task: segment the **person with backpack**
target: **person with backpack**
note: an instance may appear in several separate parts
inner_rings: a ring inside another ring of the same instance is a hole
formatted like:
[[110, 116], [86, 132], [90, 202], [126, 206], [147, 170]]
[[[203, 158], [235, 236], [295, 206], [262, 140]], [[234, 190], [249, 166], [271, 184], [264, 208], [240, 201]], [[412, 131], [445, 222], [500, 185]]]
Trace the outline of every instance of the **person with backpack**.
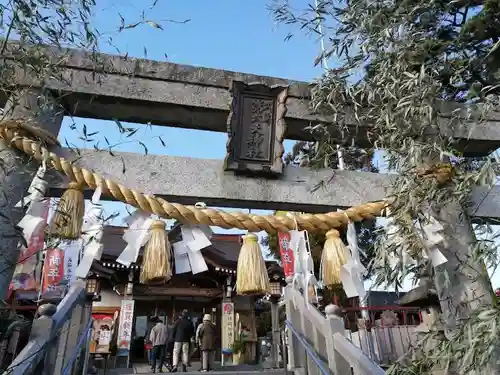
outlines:
[[215, 349], [215, 345], [217, 336], [217, 330], [215, 326], [212, 322], [211, 315], [206, 313], [203, 318], [203, 322], [198, 332], [197, 340], [199, 343], [201, 353], [202, 361], [202, 372], [213, 371]]

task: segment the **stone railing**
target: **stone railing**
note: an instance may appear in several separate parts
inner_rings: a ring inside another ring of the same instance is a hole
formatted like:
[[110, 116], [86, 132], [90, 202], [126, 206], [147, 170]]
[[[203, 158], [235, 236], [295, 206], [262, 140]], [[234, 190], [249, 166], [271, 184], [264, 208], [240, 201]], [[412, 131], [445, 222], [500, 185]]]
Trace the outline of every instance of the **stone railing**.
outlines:
[[343, 308], [343, 316], [345, 323], [345, 336], [355, 345], [364, 351], [367, 356], [382, 366], [390, 366], [409, 351], [415, 340], [414, 330], [421, 322], [420, 313], [420, 309], [411, 307], [393, 306], [370, 306], [368, 307], [351, 307]]
[[291, 286], [286, 286], [285, 291], [285, 298], [287, 317], [288, 369], [296, 374], [324, 375], [329, 374], [342, 375], [346, 374], [363, 375], [381, 375], [386, 372], [373, 361], [360, 349], [345, 337], [345, 328], [339, 307], [332, 305], [326, 307], [326, 318], [313, 306], [307, 304], [302, 294]]
[[88, 348], [88, 337], [91, 325], [91, 306], [88, 302], [84, 280], [77, 280], [72, 285], [67, 294], [57, 306], [49, 303], [40, 306], [38, 311], [39, 317], [33, 323], [29, 341], [25, 347], [14, 360], [4, 373], [4, 375], [31, 375], [35, 374], [52, 375], [66, 375], [81, 374], [85, 365]]

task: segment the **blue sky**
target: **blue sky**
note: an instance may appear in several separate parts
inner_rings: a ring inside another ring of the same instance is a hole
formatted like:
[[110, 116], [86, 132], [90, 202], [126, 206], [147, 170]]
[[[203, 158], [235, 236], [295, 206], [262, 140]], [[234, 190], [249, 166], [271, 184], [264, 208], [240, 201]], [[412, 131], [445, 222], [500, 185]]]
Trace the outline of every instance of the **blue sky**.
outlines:
[[[269, 0], [238, 2], [228, 0], [210, 1], [197, 0], [169, 1], [159, 1], [153, 11], [148, 12], [150, 2], [142, 0], [107, 0], [98, 2], [94, 25], [102, 35], [101, 51], [115, 54], [119, 53], [163, 61], [287, 78], [297, 80], [309, 81], [319, 76], [323, 69], [313, 66], [314, 60], [320, 49], [317, 38], [298, 34], [289, 41], [284, 40], [290, 29], [275, 26], [267, 7]], [[145, 128], [133, 138], [143, 140], [147, 145], [149, 153], [204, 158], [223, 159], [226, 151], [226, 134], [155, 126], [151, 129]], [[118, 141], [119, 134], [115, 126], [106, 126], [103, 121], [90, 119], [66, 118], [59, 137], [62, 142], [66, 140], [77, 147], [92, 148], [91, 144], [85, 145], [79, 138], [78, 131], [70, 130], [69, 125], [74, 121], [80, 130], [85, 123], [89, 132], [100, 131], [94, 139], [100, 139], [104, 144], [104, 137]], [[128, 24], [139, 21], [141, 10], [146, 10], [146, 19], [157, 22], [167, 20], [182, 21], [190, 19], [188, 23], [163, 22], [164, 30], [159, 30], [148, 25], [143, 25], [119, 33], [120, 13]], [[145, 152], [137, 143], [130, 142], [119, 147], [120, 151]], [[106, 204], [107, 211], [123, 211], [122, 204]], [[167, 147], [162, 146], [156, 136], [161, 136]], [[285, 147], [289, 150], [293, 142], [287, 141]], [[113, 46], [107, 43], [111, 37]], [[121, 224], [117, 218], [113, 223]]]
[[[298, 32], [288, 41], [283, 41], [291, 29], [274, 23], [266, 7], [272, 0], [239, 1], [229, 0], [208, 1], [204, 0], [159, 1], [153, 11], [147, 12], [149, 2], [145, 0], [100, 0], [95, 14], [94, 25], [102, 35], [101, 52], [127, 54], [133, 57], [144, 57], [162, 61], [266, 75], [305, 81], [310, 81], [322, 74], [322, 68], [312, 66], [320, 48], [317, 36], [307, 36]], [[147, 145], [150, 153], [201, 158], [224, 159], [227, 134], [155, 126], [151, 128], [143, 127], [137, 137]], [[66, 118], [59, 137], [62, 142], [67, 141], [81, 148], [93, 147], [79, 140], [78, 132], [68, 129], [73, 120], [80, 130], [85, 123], [89, 132], [100, 131], [95, 138], [104, 141], [104, 137], [119, 142], [119, 134], [115, 126], [106, 126], [105, 121], [74, 118]], [[163, 31], [144, 25], [119, 33], [120, 13], [128, 24], [139, 21], [142, 9], [146, 11], [146, 19], [157, 22], [168, 20], [182, 21], [190, 19], [188, 23], [163, 22]], [[112, 223], [121, 226], [125, 210], [121, 203], [105, 203], [106, 213], [121, 212], [120, 217]], [[136, 143], [129, 142], [119, 147], [119, 151], [144, 152], [143, 148]], [[161, 136], [166, 144], [164, 148], [156, 136]], [[284, 145], [289, 150], [293, 142], [287, 140]], [[113, 47], [105, 42], [112, 37]], [[309, 1], [303, 0], [304, 7]]]

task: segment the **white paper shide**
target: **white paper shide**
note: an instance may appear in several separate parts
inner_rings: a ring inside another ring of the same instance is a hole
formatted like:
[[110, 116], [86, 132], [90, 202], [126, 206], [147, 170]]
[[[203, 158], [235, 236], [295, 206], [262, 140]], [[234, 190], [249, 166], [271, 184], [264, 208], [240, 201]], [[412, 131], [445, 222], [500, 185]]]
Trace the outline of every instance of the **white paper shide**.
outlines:
[[176, 274], [179, 274], [191, 272], [195, 274], [201, 273], [207, 271], [208, 267], [202, 254], [201, 250], [211, 245], [212, 232], [209, 226], [197, 225], [198, 226], [184, 225], [181, 228], [182, 241], [177, 242], [172, 244], [175, 264], [175, 270]]

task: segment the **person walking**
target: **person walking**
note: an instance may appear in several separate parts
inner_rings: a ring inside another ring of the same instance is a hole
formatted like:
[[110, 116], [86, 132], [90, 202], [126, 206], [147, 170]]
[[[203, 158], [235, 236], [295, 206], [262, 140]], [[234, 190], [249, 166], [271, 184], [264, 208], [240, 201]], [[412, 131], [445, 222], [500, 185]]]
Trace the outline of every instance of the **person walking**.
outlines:
[[173, 329], [174, 323], [167, 325], [168, 333], [168, 338], [166, 344], [165, 364], [169, 372], [171, 372], [173, 368], [173, 350], [174, 346]]
[[156, 368], [158, 368], [158, 372], [163, 372], [162, 369], [165, 357], [165, 349], [168, 337], [168, 332], [167, 328], [159, 318], [155, 316], [151, 319], [155, 325], [152, 329], [149, 337], [152, 347], [153, 356], [152, 361], [151, 367], [154, 373], [156, 372]]
[[187, 373], [187, 368], [189, 360], [190, 352], [190, 342], [194, 335], [194, 330], [192, 322], [189, 318], [187, 310], [183, 310], [180, 319], [177, 320], [172, 330], [172, 336], [174, 340], [173, 357], [173, 367], [172, 372], [178, 372], [179, 357], [182, 355], [182, 371]]
[[198, 340], [200, 348], [202, 360], [202, 372], [213, 371], [215, 348], [215, 344], [217, 336], [217, 331], [215, 326], [212, 322], [211, 315], [206, 313], [203, 318], [203, 323], [199, 330], [198, 335]]
[[195, 344], [198, 351], [198, 353], [200, 360], [200, 366], [199, 371], [201, 371], [203, 367], [202, 364], [202, 355], [200, 347], [199, 334], [200, 330], [203, 325], [203, 315], [199, 317], [195, 335]]

